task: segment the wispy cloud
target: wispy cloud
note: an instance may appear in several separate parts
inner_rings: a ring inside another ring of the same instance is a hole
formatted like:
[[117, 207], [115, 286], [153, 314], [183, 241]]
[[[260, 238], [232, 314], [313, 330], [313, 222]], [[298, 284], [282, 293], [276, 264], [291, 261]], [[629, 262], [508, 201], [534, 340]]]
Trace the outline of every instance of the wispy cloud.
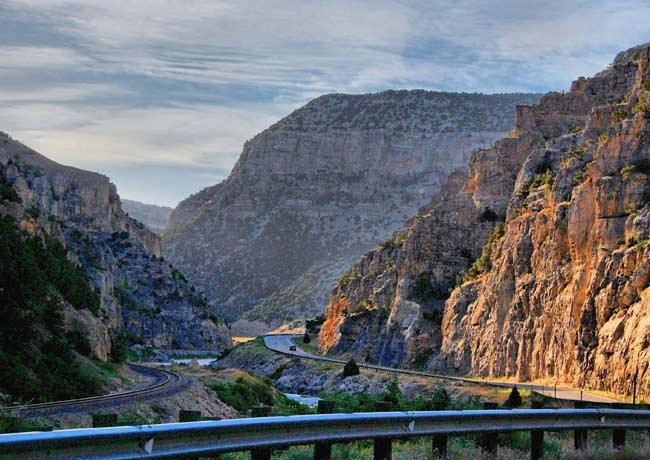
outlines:
[[[0, 6], [3, 23], [0, 34], [0, 126], [59, 161], [111, 171], [121, 190], [137, 199], [159, 184], [132, 182], [134, 176], [125, 172], [132, 165], [160, 172], [164, 168], [185, 168], [182, 191], [164, 200], [169, 205], [205, 184], [206, 177], [220, 178], [233, 166], [244, 140], [310, 98], [326, 92], [365, 92], [397, 87], [491, 92], [563, 90], [575, 76], [592, 74], [609, 63], [616, 52], [650, 39], [643, 17], [650, 17], [650, 4], [642, 0], [564, 2], [557, 0], [526, 2], [511, 0], [399, 0], [303, 0], [235, 1], [213, 0], [5, 0]], [[202, 167], [207, 174], [194, 182]]]

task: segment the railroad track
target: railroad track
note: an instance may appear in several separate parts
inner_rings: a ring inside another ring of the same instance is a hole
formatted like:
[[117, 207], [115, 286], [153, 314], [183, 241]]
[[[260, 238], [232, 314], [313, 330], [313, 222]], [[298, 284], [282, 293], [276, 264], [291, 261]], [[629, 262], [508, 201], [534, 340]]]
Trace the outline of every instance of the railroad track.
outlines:
[[24, 417], [79, 412], [119, 406], [139, 401], [144, 401], [156, 398], [168, 396], [177, 392], [184, 388], [187, 382], [181, 375], [171, 371], [133, 364], [129, 364], [130, 368], [139, 374], [154, 377], [154, 382], [147, 386], [112, 394], [75, 399], [34, 404], [12, 406], [0, 408], [0, 413], [18, 415]]

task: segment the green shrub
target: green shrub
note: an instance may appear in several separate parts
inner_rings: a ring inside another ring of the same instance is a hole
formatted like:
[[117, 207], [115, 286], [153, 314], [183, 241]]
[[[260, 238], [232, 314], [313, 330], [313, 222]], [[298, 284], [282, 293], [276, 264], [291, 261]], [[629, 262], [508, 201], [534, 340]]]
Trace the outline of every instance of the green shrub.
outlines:
[[598, 136], [597, 140], [599, 144], [603, 144], [607, 143], [608, 139], [608, 135], [605, 131]]
[[554, 182], [554, 178], [551, 170], [547, 169], [544, 173], [535, 174], [535, 176], [524, 183], [517, 193], [518, 198], [524, 198], [526, 197], [540, 187], [543, 187], [544, 192], [547, 194], [551, 191]]
[[639, 113], [643, 114], [646, 118], [650, 117], [650, 105], [646, 102], [641, 101], [637, 103], [637, 105], [631, 111], [635, 114]]
[[622, 168], [620, 172], [624, 181], [628, 181], [631, 177], [631, 176], [634, 171], [634, 166], [632, 165], [627, 165]]
[[343, 371], [343, 375], [344, 377], [348, 377], [357, 375], [361, 374], [358, 366], [353, 358], [351, 358], [345, 365]]
[[511, 391], [509, 395], [507, 400], [505, 401], [504, 406], [512, 409], [522, 407], [522, 398], [518, 390], [517, 386], [514, 386]]
[[622, 121], [628, 118], [630, 114], [626, 109], [617, 109], [612, 112], [612, 120], [617, 123]]
[[352, 269], [341, 277], [338, 281], [338, 283], [340, 287], [344, 287], [348, 285], [352, 280], [352, 279], [357, 278], [360, 276], [356, 268], [352, 268]]
[[39, 208], [33, 205], [32, 205], [27, 208], [26, 208], [25, 212], [31, 217], [35, 219], [39, 219], [41, 212]]
[[404, 398], [399, 388], [398, 379], [395, 377], [389, 381], [383, 394], [383, 400], [393, 403], [394, 407], [399, 407], [400, 401]]
[[33, 421], [23, 419], [19, 417], [4, 415], [0, 415], [0, 434], [5, 433], [14, 433], [38, 431], [47, 431], [52, 428]]
[[576, 172], [573, 177], [573, 183], [574, 185], [578, 185], [584, 182], [588, 177], [587, 172], [583, 170], [583, 171]]
[[215, 381], [208, 384], [209, 388], [215, 391], [221, 401], [234, 408], [240, 412], [245, 413], [253, 407], [258, 406], [261, 404], [272, 406], [274, 400], [272, 390], [268, 386], [258, 383], [254, 383], [248, 382], [241, 378], [233, 382], [223, 382]]
[[505, 233], [505, 227], [503, 223], [499, 223], [493, 231], [483, 249], [482, 254], [472, 265], [467, 272], [464, 278], [464, 281], [471, 279], [488, 272], [492, 269], [492, 256], [493, 246]]
[[625, 213], [629, 215], [629, 214], [633, 214], [637, 212], [639, 207], [637, 202], [630, 202], [626, 205], [625, 209]]
[[18, 202], [22, 202], [19, 196], [13, 187], [6, 182], [4, 176], [0, 175], [0, 200], [3, 201]]
[[435, 391], [431, 398], [434, 405], [436, 405], [439, 407], [446, 408], [451, 404], [451, 399], [449, 395], [445, 389], [442, 387]]

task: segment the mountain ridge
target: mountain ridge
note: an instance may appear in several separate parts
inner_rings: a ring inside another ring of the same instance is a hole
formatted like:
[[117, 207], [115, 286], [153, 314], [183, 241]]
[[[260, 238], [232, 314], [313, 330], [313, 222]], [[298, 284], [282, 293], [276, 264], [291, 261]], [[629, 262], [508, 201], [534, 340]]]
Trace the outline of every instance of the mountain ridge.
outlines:
[[227, 180], [188, 197], [173, 211], [170, 225], [163, 236], [165, 255], [186, 271], [190, 279], [205, 290], [211, 302], [231, 321], [245, 319], [233, 325], [234, 329], [258, 325], [252, 332], [260, 332], [294, 319], [303, 319], [317, 313], [335, 282], [354, 259], [392, 233], [403, 221], [417, 212], [448, 174], [464, 165], [470, 152], [506, 134], [513, 126], [515, 105], [521, 101], [535, 101], [538, 96], [518, 94], [495, 95], [440, 93], [404, 90], [364, 95], [326, 95], [313, 100], [246, 142], [239, 159]]
[[166, 206], [145, 203], [135, 200], [121, 199], [123, 209], [132, 217], [146, 225], [150, 230], [159, 235], [164, 231], [168, 224], [173, 208]]

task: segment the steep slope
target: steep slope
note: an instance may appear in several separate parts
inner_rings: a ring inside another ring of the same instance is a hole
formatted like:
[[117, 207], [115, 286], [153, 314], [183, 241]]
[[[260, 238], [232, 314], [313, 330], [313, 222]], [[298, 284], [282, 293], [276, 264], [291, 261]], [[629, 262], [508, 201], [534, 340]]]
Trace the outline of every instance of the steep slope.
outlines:
[[[211, 302], [230, 320], [245, 319], [262, 321], [262, 329], [288, 320], [308, 317], [319, 311], [336, 280], [367, 250], [390, 235], [407, 218], [426, 202], [450, 173], [466, 164], [469, 153], [477, 147], [488, 146], [512, 128], [515, 104], [535, 101], [537, 96], [524, 94], [502, 95], [456, 94], [420, 91], [390, 91], [368, 95], [328, 95], [316, 99], [264, 131], [245, 144], [241, 157], [227, 180], [190, 197], [178, 206], [164, 235], [165, 254], [185, 271], [193, 282], [205, 290]], [[246, 323], [239, 321], [232, 328], [242, 330]]]
[[57, 164], [6, 135], [0, 134], [0, 173], [2, 194], [0, 202], [0, 215], [10, 217], [27, 234], [63, 243], [68, 252], [67, 257], [82, 268], [100, 299], [98, 310], [94, 313], [88, 308], [68, 309], [65, 316], [66, 326], [78, 328], [88, 338], [94, 357], [104, 360], [125, 343], [140, 343], [163, 348], [209, 348], [219, 350], [230, 345], [229, 330], [178, 270], [167, 263], [160, 256], [161, 247], [159, 238], [140, 223], [128, 217], [123, 211], [115, 188], [105, 176]]
[[[638, 382], [648, 387], [650, 351], [649, 248], [646, 242], [650, 234], [650, 167], [650, 142], [647, 119], [650, 115], [649, 46], [645, 45], [620, 54], [608, 69], [591, 78], [576, 80], [568, 93], [549, 93], [537, 105], [517, 108], [517, 125], [510, 137], [497, 142], [494, 148], [473, 153], [466, 177], [457, 176], [446, 193], [437, 194], [421, 216], [413, 220], [389, 242], [366, 255], [340, 283], [329, 302], [320, 336], [321, 349], [350, 353], [368, 361], [428, 368], [451, 372], [530, 379], [547, 379], [628, 393], [638, 368]], [[449, 296], [450, 285], [459, 284]]]
[[634, 69], [635, 77], [625, 91], [609, 104], [593, 108], [583, 131], [556, 138], [531, 153], [519, 173], [503, 235], [492, 244], [490, 268], [454, 291], [444, 314], [442, 352], [450, 369], [484, 375], [514, 376], [522, 380], [556, 378], [575, 384], [630, 394], [636, 377], [642, 393], [650, 392], [650, 45], [619, 56], [610, 72], [627, 75]]
[[131, 217], [143, 223], [149, 229], [155, 233], [161, 234], [168, 225], [173, 208], [168, 207], [142, 203], [137, 201], [122, 199], [121, 201], [123, 210]]

